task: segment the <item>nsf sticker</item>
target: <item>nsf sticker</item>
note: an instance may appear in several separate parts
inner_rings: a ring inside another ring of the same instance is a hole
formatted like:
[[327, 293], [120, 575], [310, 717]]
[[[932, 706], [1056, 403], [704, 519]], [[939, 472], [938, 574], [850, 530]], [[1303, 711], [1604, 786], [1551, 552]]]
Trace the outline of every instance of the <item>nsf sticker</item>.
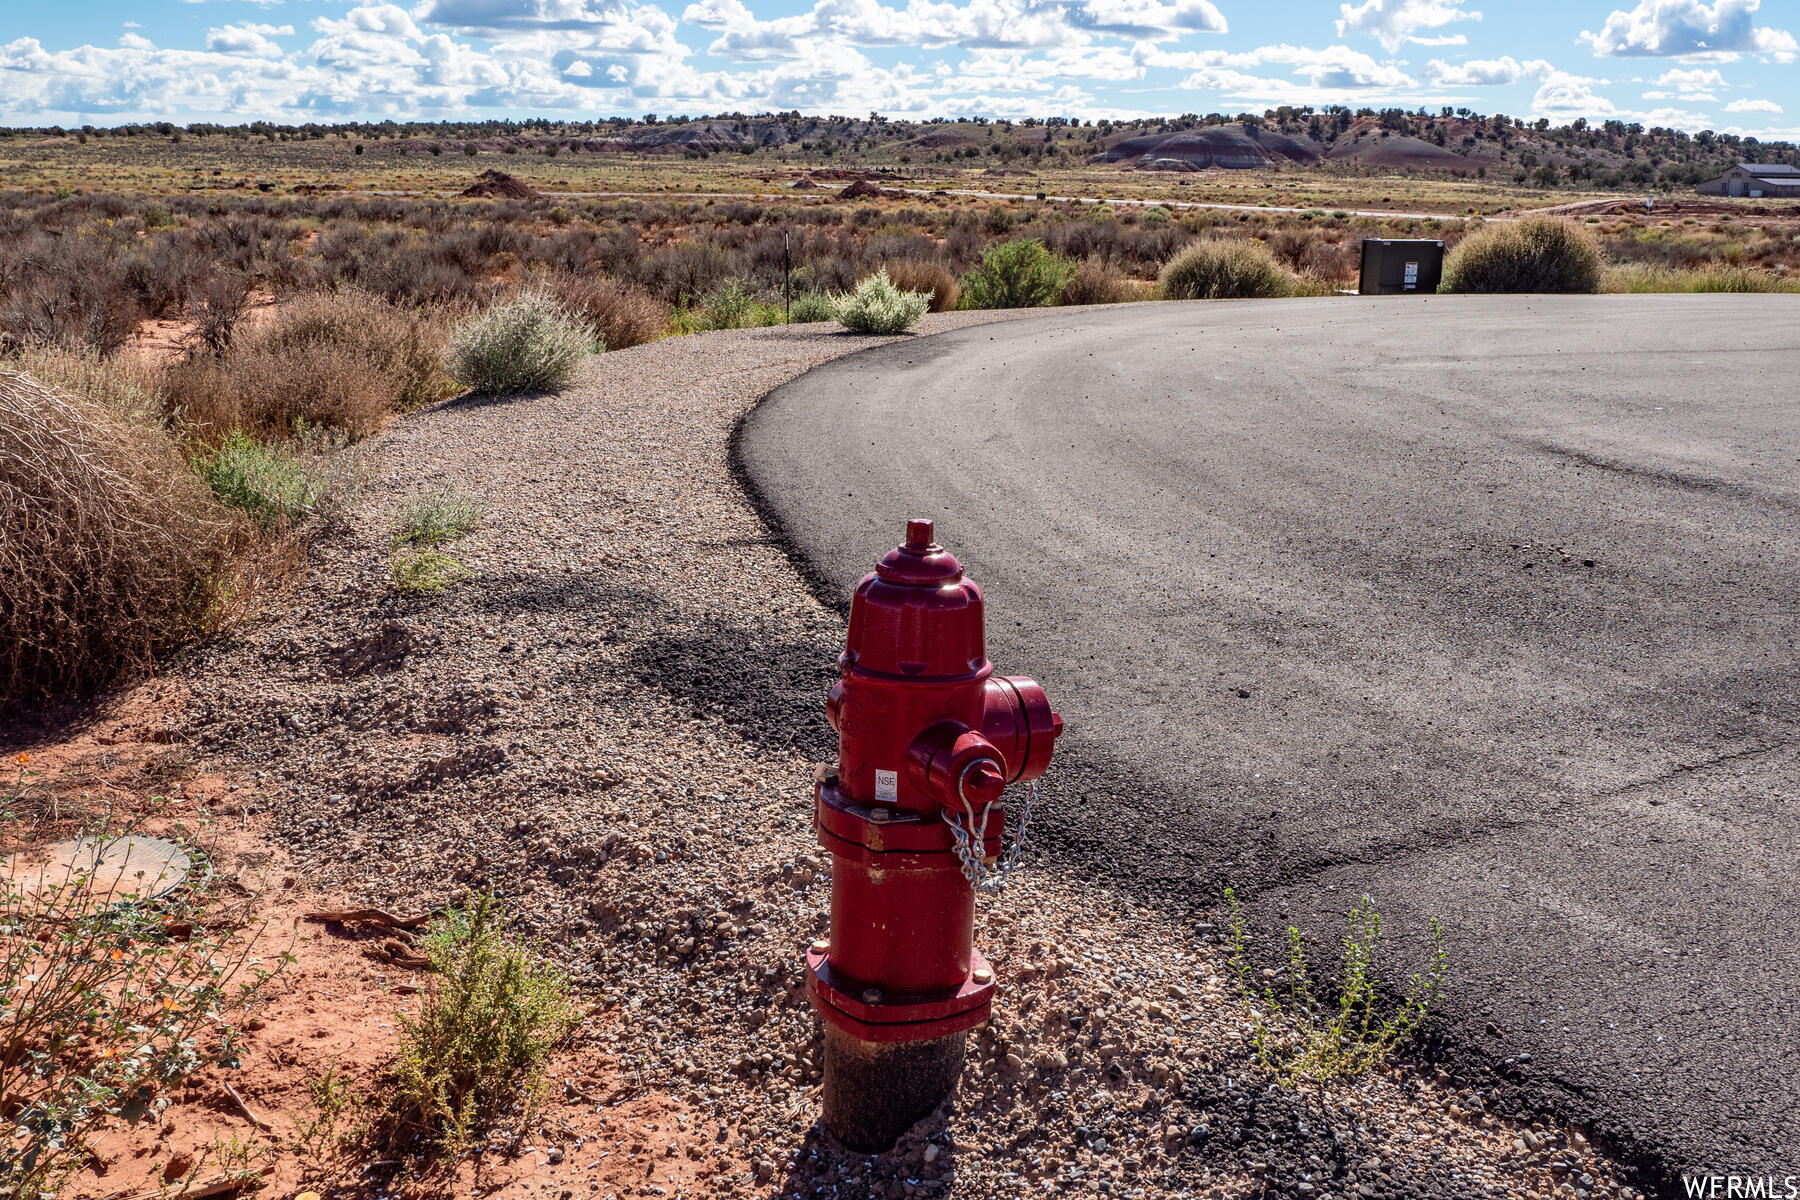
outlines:
[[881, 802], [892, 803], [897, 802], [897, 771], [876, 769], [875, 774], [875, 799]]

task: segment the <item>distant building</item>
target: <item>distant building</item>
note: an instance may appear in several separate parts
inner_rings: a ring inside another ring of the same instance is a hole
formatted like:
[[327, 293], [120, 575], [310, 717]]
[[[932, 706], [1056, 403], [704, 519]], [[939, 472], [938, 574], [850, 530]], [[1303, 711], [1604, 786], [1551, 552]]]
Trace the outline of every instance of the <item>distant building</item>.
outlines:
[[1696, 192], [1700, 194], [1736, 197], [1781, 197], [1800, 198], [1800, 168], [1784, 164], [1740, 163], [1717, 179], [1697, 185]]

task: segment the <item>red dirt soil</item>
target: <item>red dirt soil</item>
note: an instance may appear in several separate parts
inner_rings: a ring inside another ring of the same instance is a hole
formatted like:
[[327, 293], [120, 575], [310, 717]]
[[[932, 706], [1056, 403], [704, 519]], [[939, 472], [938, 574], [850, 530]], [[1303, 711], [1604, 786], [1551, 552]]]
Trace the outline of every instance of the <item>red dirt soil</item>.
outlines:
[[[286, 1200], [312, 1193], [333, 1198], [459, 1196], [605, 1197], [730, 1194], [726, 1177], [747, 1167], [746, 1149], [719, 1138], [719, 1128], [673, 1095], [638, 1091], [611, 1057], [595, 1048], [592, 1036], [622, 1016], [609, 1008], [590, 1012], [582, 1033], [550, 1065], [548, 1095], [527, 1136], [510, 1146], [491, 1145], [458, 1163], [428, 1168], [382, 1148], [345, 1144], [317, 1156], [301, 1145], [302, 1132], [317, 1116], [311, 1085], [334, 1068], [354, 1097], [380, 1096], [385, 1069], [399, 1045], [398, 1012], [416, 1013], [430, 975], [395, 963], [383, 945], [396, 937], [388, 927], [308, 921], [306, 914], [339, 907], [308, 888], [303, 869], [269, 844], [257, 827], [255, 782], [192, 773], [183, 747], [169, 741], [168, 718], [186, 696], [175, 687], [154, 680], [128, 689], [51, 737], [13, 727], [0, 731], [8, 768], [25, 772], [21, 821], [8, 830], [32, 846], [66, 838], [103, 807], [152, 835], [203, 828], [216, 886], [236, 902], [236, 922], [267, 966], [289, 950], [295, 959], [268, 984], [253, 1010], [239, 1021], [245, 1052], [237, 1069], [212, 1069], [189, 1080], [159, 1117], [110, 1129], [97, 1143], [93, 1160], [60, 1193], [69, 1200], [140, 1200], [200, 1191], [230, 1171], [261, 1167], [264, 1177], [241, 1193]], [[347, 1133], [366, 1119], [353, 1105], [337, 1126]]]

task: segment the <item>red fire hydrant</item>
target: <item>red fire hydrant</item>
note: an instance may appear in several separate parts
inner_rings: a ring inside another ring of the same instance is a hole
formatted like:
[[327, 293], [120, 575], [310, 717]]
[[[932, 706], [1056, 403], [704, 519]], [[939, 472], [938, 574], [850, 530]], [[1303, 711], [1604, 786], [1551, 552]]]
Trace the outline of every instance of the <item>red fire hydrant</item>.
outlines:
[[961, 1071], [966, 1031], [989, 1018], [995, 986], [993, 969], [973, 945], [974, 884], [999, 854], [1006, 818], [1002, 795], [1009, 784], [1036, 780], [1049, 764], [1062, 723], [1036, 681], [995, 675], [985, 653], [983, 595], [955, 557], [934, 542], [931, 520], [910, 520], [904, 545], [887, 554], [855, 591], [839, 679], [827, 698], [828, 717], [840, 736], [839, 764], [820, 768], [815, 784], [815, 825], [820, 842], [832, 855], [830, 938], [814, 941], [805, 955], [809, 997], [825, 1021], [824, 1122], [840, 1142], [865, 1153], [884, 1150], [947, 1095]]

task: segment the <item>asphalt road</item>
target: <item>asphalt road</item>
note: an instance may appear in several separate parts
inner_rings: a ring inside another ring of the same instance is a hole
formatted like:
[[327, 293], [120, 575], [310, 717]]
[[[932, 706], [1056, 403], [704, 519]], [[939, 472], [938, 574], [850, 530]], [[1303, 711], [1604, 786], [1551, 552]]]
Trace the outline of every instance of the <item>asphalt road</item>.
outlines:
[[1453, 973], [1444, 1051], [1458, 1070], [1496, 1085], [1505, 1101], [1560, 1111], [1656, 1170], [1800, 1174], [1800, 315], [1799, 296], [1401, 298], [1191, 303], [1072, 311], [894, 344], [821, 367], [772, 394], [743, 424], [738, 447], [743, 475], [831, 595], [844, 597], [914, 515], [928, 515], [988, 594], [990, 655], [1004, 671], [1041, 679], [1068, 720], [1042, 833], [1051, 857], [1173, 906], [1204, 905], [1234, 883], [1265, 931], [1293, 922], [1331, 945], [1350, 902], [1366, 892], [1387, 919], [1397, 963], [1421, 963], [1427, 918], [1443, 918]]

